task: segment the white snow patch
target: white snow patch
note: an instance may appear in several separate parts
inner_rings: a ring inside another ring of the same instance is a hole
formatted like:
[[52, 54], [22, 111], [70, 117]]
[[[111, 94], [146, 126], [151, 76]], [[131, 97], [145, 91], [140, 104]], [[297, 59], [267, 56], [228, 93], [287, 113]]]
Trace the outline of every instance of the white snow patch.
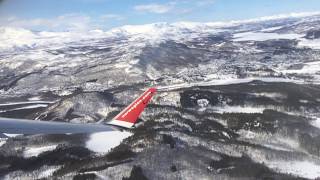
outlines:
[[1, 138], [0, 141], [0, 147], [1, 147], [6, 143], [6, 139], [5, 138]]
[[221, 107], [213, 107], [213, 110], [217, 112], [218, 113], [264, 113], [262, 112], [266, 109], [265, 108], [259, 107], [241, 106], [223, 106]]
[[42, 153], [47, 151], [51, 151], [55, 149], [56, 149], [57, 145], [49, 145], [51, 146], [35, 147], [29, 147], [25, 149], [27, 150], [25, 150], [23, 155], [24, 155], [25, 158], [34, 157], [32, 156], [37, 156]]
[[229, 139], [231, 138], [227, 132], [223, 131], [222, 134]]
[[36, 105], [31, 105], [19, 108], [11, 109], [8, 111], [19, 110], [28, 109], [32, 109], [42, 107], [46, 107], [49, 105], [45, 104], [34, 104]]
[[315, 120], [311, 122], [311, 125], [320, 129], [320, 118], [316, 118]]
[[52, 101], [22, 101], [24, 102], [19, 102], [5, 103], [0, 104], [0, 107], [3, 106], [19, 105], [28, 104], [38, 104], [36, 103], [42, 104], [46, 104], [55, 103]]
[[20, 135], [23, 135], [21, 134], [13, 134], [3, 133], [5, 136], [10, 137], [16, 137]]
[[61, 167], [59, 166], [50, 166], [52, 167], [47, 167], [46, 170], [45, 170], [40, 173], [39, 173], [38, 177], [39, 179], [46, 178], [50, 176], [57, 170]]
[[310, 101], [302, 99], [298, 101], [301, 103], [304, 103], [305, 104], [309, 102]]
[[268, 32], [277, 30], [282, 28], [284, 26], [275, 26], [277, 27], [265, 28], [267, 29], [262, 29], [261, 32]]
[[240, 130], [240, 133], [244, 138], [249, 139], [253, 139], [257, 136], [255, 132], [251, 131]]
[[6, 110], [0, 110], [0, 112], [4, 112], [13, 111], [27, 109], [33, 109], [42, 107], [46, 107], [49, 105], [45, 104], [37, 104], [35, 105], [31, 105], [19, 108], [17, 108]]
[[209, 103], [210, 102], [206, 99], [198, 99], [197, 102], [198, 106], [203, 107], [201, 108], [206, 107], [207, 107]]
[[261, 145], [271, 149], [285, 151], [293, 151], [299, 150], [299, 143], [293, 139], [286, 137], [281, 136], [283, 135], [277, 134], [271, 134], [259, 132], [256, 132], [248, 130], [242, 130], [238, 131], [239, 136], [240, 134], [239, 140]]
[[266, 162], [265, 164], [270, 168], [278, 172], [288, 174], [294, 175], [300, 177], [312, 179], [316, 179], [316, 178], [320, 177], [320, 164], [316, 164], [312, 162], [304, 161], [293, 161], [289, 162], [285, 161], [277, 161], [275, 162]]
[[73, 92], [69, 90], [62, 90], [54, 93], [57, 95], [60, 96], [67, 96], [72, 94]]
[[295, 34], [283, 34], [273, 33], [255, 32], [245, 32], [243, 33], [238, 33], [233, 36], [234, 37], [234, 41], [238, 42], [239, 41], [263, 41], [275, 39], [298, 39], [302, 37], [303, 37], [303, 35]]
[[320, 61], [317, 61], [313, 62], [305, 63], [301, 69], [293, 69], [279, 71], [282, 73], [287, 74], [316, 74], [314, 73], [320, 72]]
[[268, 77], [270, 78], [262, 77], [251, 77], [249, 78], [237, 79], [237, 78], [217, 79], [209, 81], [200, 82], [192, 83], [185, 83], [170, 85], [166, 86], [158, 87], [159, 90], [164, 91], [174, 90], [176, 89], [192, 87], [197, 86], [201, 86], [220, 85], [226, 85], [237, 84], [248, 83], [257, 80], [265, 82], [286, 82], [303, 83], [303, 81], [295, 80], [294, 79], [282, 78]]
[[302, 39], [301, 40], [298, 44], [298, 46], [303, 47], [307, 47], [313, 49], [320, 49], [320, 40], [318, 39], [314, 40]]
[[40, 101], [41, 99], [41, 97], [40, 96], [36, 96], [34, 97], [28, 98], [29, 101]]
[[291, 151], [293, 150], [283, 147], [279, 146], [276, 144], [263, 144], [263, 146], [274, 150], [285, 151]]
[[86, 143], [86, 147], [91, 150], [98, 153], [105, 153], [109, 151], [111, 149], [119, 145], [122, 141], [124, 139], [132, 135], [132, 133], [128, 132], [113, 131], [109, 131], [107, 132], [103, 132], [95, 133], [90, 136], [90, 141], [89, 139]]
[[156, 103], [158, 103], [164, 105], [170, 105], [179, 106], [180, 104], [180, 96], [179, 92], [161, 92], [163, 93], [159, 93], [158, 98]]
[[250, 94], [255, 96], [258, 97], [266, 97], [274, 100], [277, 101], [283, 100], [287, 98], [287, 95], [285, 95], [281, 93], [265, 92], [262, 92], [258, 93], [250, 93]]

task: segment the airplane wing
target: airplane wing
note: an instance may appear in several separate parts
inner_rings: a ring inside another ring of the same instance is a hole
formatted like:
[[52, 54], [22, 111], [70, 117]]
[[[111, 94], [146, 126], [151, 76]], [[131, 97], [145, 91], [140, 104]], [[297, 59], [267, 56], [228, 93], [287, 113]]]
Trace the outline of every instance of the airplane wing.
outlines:
[[132, 103], [122, 111], [113, 119], [105, 125], [101, 124], [82, 124], [59, 122], [46, 121], [26, 120], [21, 119], [1, 118], [0, 116], [0, 133], [17, 134], [55, 134], [78, 133], [89, 133], [107, 131], [113, 131], [117, 129], [112, 126], [118, 126], [127, 128], [131, 128], [136, 122], [139, 116], [142, 112], [152, 97], [156, 92], [156, 88], [151, 88], [146, 91]]
[[95, 124], [82, 124], [68, 123], [58, 122], [46, 121], [26, 120], [18, 119], [0, 118], [0, 132], [2, 133], [15, 134], [55, 134], [78, 133], [88, 133], [106, 131], [112, 131], [115, 130], [111, 127], [103, 125]]

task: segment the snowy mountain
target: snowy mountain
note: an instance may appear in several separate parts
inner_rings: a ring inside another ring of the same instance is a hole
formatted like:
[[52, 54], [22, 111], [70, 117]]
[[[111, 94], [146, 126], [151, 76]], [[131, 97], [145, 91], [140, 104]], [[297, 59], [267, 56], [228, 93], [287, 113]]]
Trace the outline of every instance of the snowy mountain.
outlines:
[[110, 135], [105, 133], [68, 135], [21, 135], [9, 137], [5, 135], [0, 135], [0, 177], [7, 179], [31, 178], [100, 179], [144, 178], [151, 179], [292, 179], [314, 179], [320, 176], [320, 28], [320, 15], [316, 13], [283, 15], [242, 21], [201, 23], [186, 22], [172, 23], [159, 23], [135, 26], [129, 25], [105, 31], [99, 30], [71, 32], [37, 32], [29, 30], [6, 27], [0, 27], [0, 116], [52, 121], [66, 121], [76, 123], [90, 123], [110, 119], [146, 88], [152, 86], [158, 87], [159, 93], [142, 116], [138, 127], [127, 132], [115, 132], [113, 141], [106, 140]]

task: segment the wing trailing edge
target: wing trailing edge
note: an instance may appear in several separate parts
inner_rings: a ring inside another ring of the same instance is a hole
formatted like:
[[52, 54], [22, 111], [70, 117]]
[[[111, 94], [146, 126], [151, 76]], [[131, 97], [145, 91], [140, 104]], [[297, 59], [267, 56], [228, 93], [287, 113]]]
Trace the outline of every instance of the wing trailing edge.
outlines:
[[155, 88], [150, 88], [146, 91], [133, 102], [122, 111], [115, 117], [110, 121], [107, 124], [123, 127], [127, 128], [131, 128], [137, 121], [138, 118], [154, 95], [157, 91], [157, 89]]

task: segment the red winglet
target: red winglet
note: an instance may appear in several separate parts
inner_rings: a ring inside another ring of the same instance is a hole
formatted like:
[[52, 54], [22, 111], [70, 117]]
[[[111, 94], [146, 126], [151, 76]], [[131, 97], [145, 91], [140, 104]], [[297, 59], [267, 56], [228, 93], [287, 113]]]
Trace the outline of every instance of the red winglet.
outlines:
[[157, 89], [155, 88], [151, 88], [146, 91], [132, 103], [128, 106], [122, 111], [113, 119], [109, 122], [107, 123], [109, 124], [123, 127], [130, 128], [135, 124], [138, 118], [153, 96], [156, 93]]

